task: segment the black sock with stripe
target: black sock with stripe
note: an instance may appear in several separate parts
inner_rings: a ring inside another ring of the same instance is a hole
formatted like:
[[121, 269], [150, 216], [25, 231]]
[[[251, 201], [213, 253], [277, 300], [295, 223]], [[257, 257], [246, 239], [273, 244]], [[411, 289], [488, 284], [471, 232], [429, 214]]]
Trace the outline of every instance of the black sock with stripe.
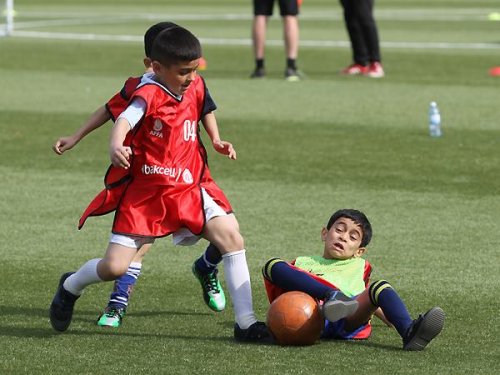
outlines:
[[369, 287], [369, 296], [372, 304], [381, 308], [387, 318], [394, 326], [400, 335], [403, 337], [409, 327], [412, 323], [411, 317], [403, 301], [389, 283], [383, 279], [372, 283]]
[[333, 289], [321, 283], [305, 272], [303, 272], [294, 268], [288, 263], [278, 258], [273, 258], [266, 263], [262, 270], [264, 277], [277, 286], [289, 291], [302, 291], [317, 299], [324, 299], [327, 294]]

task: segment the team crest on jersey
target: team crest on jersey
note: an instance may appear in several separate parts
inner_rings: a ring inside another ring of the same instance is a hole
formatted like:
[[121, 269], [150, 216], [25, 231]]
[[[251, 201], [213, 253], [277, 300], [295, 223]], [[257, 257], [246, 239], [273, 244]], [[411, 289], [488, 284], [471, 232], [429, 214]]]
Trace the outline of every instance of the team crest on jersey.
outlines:
[[184, 182], [189, 184], [193, 183], [193, 178], [191, 173], [189, 169], [185, 168], [182, 174], [182, 178]]
[[150, 131], [150, 135], [161, 138], [163, 138], [163, 132], [162, 134], [163, 125], [160, 119], [156, 119], [154, 122], [153, 126], [153, 130]]

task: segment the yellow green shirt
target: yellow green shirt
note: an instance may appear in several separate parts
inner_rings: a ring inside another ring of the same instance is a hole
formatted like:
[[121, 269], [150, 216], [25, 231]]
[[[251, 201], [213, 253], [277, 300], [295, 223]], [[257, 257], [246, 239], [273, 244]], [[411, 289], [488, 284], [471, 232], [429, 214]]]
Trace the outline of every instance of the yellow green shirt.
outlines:
[[364, 278], [365, 272], [365, 265], [366, 261], [360, 257], [352, 258], [346, 260], [326, 259], [321, 256], [303, 256], [296, 258], [294, 266], [318, 276], [329, 282], [337, 287], [345, 294], [351, 297], [356, 296], [365, 290], [365, 282]]

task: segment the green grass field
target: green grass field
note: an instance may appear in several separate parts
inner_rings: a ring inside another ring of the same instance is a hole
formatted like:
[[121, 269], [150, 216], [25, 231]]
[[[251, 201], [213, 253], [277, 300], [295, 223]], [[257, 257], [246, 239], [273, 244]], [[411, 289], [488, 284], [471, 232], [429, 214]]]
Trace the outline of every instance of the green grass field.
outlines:
[[[0, 258], [2, 266], [0, 300], [0, 374], [499, 374], [499, 344], [500, 150], [500, 79], [488, 76], [488, 68], [500, 65], [500, 23], [486, 19], [491, 12], [500, 12], [499, 0], [377, 0], [376, 7], [386, 78], [340, 77], [337, 72], [351, 61], [340, 7], [337, 1], [305, 0], [302, 12], [299, 66], [308, 78], [296, 84], [283, 81], [284, 60], [279, 17], [270, 20], [267, 55], [268, 78], [259, 82], [248, 79], [254, 64], [250, 44], [251, 0], [143, 0], [71, 0], [16, 0], [16, 34], [0, 40]], [[209, 69], [202, 73], [219, 108], [217, 114], [222, 137], [233, 142], [239, 159], [231, 162], [208, 149], [212, 173], [233, 204], [246, 242], [256, 314], [263, 320], [268, 306], [259, 269], [269, 257], [289, 258], [323, 252], [319, 232], [334, 210], [347, 207], [362, 209], [372, 221], [374, 237], [366, 257], [374, 266], [374, 279], [385, 278], [395, 286], [414, 316], [438, 304], [448, 314], [443, 333], [423, 352], [403, 352], [398, 334], [375, 320], [372, 338], [365, 342], [322, 342], [314, 346], [297, 348], [237, 344], [232, 338], [233, 312], [231, 307], [221, 314], [211, 313], [203, 303], [199, 286], [189, 270], [194, 259], [204, 250], [205, 242], [191, 248], [173, 247], [170, 238], [158, 240], [146, 259], [122, 328], [114, 331], [97, 328], [94, 321], [106, 304], [112, 283], [89, 287], [77, 305], [71, 329], [61, 335], [51, 329], [47, 311], [61, 273], [75, 269], [89, 259], [102, 256], [107, 242], [113, 215], [90, 219], [83, 231], [76, 230], [79, 215], [101, 186], [108, 163], [108, 124], [62, 156], [55, 156], [50, 147], [59, 136], [72, 134], [92, 112], [120, 89], [126, 77], [142, 74], [142, 34], [153, 23], [170, 19], [191, 29], [203, 42]], [[436, 140], [428, 136], [427, 109], [431, 100], [439, 102], [444, 136]], [[77, 36], [100, 35], [102, 40], [82, 40]]]

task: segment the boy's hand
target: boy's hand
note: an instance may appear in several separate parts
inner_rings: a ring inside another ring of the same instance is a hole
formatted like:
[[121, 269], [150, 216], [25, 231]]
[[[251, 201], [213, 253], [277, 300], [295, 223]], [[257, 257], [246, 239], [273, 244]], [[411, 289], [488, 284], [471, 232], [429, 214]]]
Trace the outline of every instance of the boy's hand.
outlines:
[[385, 316], [381, 308], [380, 307], [374, 312], [375, 316], [376, 316], [385, 323], [388, 327], [393, 328], [393, 326], [388, 320]]
[[214, 140], [213, 142], [213, 146], [216, 151], [224, 155], [227, 155], [229, 159], [237, 160], [236, 159], [236, 152], [232, 144], [228, 142], [219, 140]]
[[120, 146], [115, 146], [110, 148], [110, 157], [112, 164], [116, 167], [122, 167], [126, 169], [128, 169], [130, 166], [129, 160], [132, 155], [132, 151], [130, 147], [119, 145]]
[[66, 137], [60, 137], [52, 147], [53, 150], [56, 154], [61, 155], [66, 151], [72, 149], [77, 142], [78, 144], [78, 139], [74, 136], [70, 136]]

